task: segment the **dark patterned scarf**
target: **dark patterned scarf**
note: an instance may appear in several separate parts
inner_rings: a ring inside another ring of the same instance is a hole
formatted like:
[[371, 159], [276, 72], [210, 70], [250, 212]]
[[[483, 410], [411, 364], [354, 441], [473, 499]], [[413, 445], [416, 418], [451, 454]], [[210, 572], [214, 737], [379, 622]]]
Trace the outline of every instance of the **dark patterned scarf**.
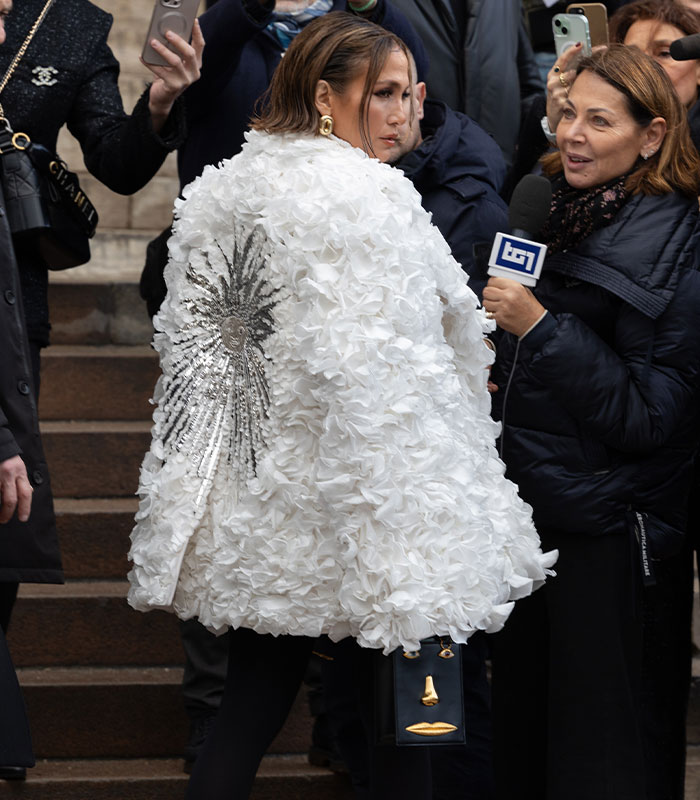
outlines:
[[552, 197], [550, 215], [541, 232], [542, 241], [548, 245], [548, 253], [554, 253], [572, 249], [596, 230], [610, 224], [629, 198], [625, 185], [628, 174], [620, 176], [607, 183], [584, 190], [572, 188], [565, 179], [564, 174], [560, 173], [552, 179]]

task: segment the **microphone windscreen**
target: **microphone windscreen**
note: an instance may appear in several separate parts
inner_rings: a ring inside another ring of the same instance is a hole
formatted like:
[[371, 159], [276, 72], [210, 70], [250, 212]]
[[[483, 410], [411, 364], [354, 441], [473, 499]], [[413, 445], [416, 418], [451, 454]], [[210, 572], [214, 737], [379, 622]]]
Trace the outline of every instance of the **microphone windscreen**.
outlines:
[[549, 216], [552, 192], [550, 182], [545, 176], [529, 174], [521, 179], [514, 190], [509, 207], [509, 223], [512, 230], [525, 231], [535, 238]]
[[683, 37], [672, 42], [669, 49], [673, 59], [678, 61], [696, 59], [700, 59], [700, 33]]

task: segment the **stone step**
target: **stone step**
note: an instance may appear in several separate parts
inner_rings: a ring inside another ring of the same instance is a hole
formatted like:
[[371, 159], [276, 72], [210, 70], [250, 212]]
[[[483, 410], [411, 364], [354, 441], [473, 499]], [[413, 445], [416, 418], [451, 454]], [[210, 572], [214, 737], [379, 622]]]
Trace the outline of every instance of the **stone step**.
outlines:
[[138, 503], [136, 498], [112, 498], [108, 499], [58, 499], [54, 502], [65, 577], [69, 579], [123, 579], [130, 568], [127, 559], [129, 536], [133, 526]]
[[64, 282], [68, 272], [77, 274], [79, 270], [61, 273], [52, 273], [49, 288], [49, 302], [52, 327], [51, 339], [53, 344], [86, 345], [149, 345], [152, 339], [153, 329], [144, 301], [140, 298], [137, 277], [131, 282]]
[[181, 665], [183, 657], [176, 617], [163, 611], [143, 613], [132, 610], [126, 602], [127, 582], [122, 581], [70, 582], [63, 585], [22, 583], [8, 638], [16, 666], [58, 666]]
[[[188, 726], [181, 694], [182, 669], [178, 668], [102, 668], [72, 667], [68, 668], [18, 668], [17, 672], [25, 699], [37, 758], [179, 758], [186, 741]], [[304, 691], [302, 687], [287, 721], [269, 749], [270, 754], [306, 753], [311, 740], [311, 723]]]
[[686, 774], [685, 800], [698, 800], [700, 797], [700, 746], [690, 746], [687, 751]]
[[[42, 760], [30, 771], [26, 784], [19, 786], [0, 781], [0, 799], [21, 797], [27, 800], [180, 800], [184, 798], [187, 776], [183, 774], [181, 761], [176, 759], [122, 759], [118, 760]], [[260, 765], [250, 800], [352, 800], [354, 795], [349, 787], [347, 778], [308, 764], [304, 755], [266, 756]]]
[[54, 496], [58, 498], [115, 497], [132, 497], [137, 490], [139, 469], [144, 455], [150, 444], [150, 433], [151, 423], [146, 421], [114, 421], [106, 422], [84, 421], [48, 421], [41, 424], [43, 443], [50, 472]]
[[150, 420], [154, 407], [149, 403], [159, 372], [157, 353], [148, 345], [126, 346], [112, 345], [98, 346], [59, 345], [47, 348], [42, 355], [39, 417], [44, 420]]

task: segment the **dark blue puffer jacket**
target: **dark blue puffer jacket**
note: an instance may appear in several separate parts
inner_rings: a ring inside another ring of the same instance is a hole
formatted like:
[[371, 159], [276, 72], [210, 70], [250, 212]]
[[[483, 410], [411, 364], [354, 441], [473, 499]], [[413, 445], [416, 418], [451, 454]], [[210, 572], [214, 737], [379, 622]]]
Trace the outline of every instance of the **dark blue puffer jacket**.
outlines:
[[500, 389], [494, 396], [494, 412], [503, 421], [502, 450], [509, 477], [519, 485], [521, 496], [533, 505], [536, 524], [543, 529], [597, 535], [624, 531], [627, 510], [649, 513], [649, 525], [658, 525], [663, 536], [683, 531], [692, 457], [697, 445], [698, 385], [700, 378], [700, 273], [695, 270], [698, 241], [698, 201], [672, 195], [632, 197], [611, 223], [588, 237], [576, 249], [548, 257], [535, 294], [550, 313], [520, 342], [509, 333], [502, 338], [492, 378]]
[[496, 232], [509, 230], [507, 207], [499, 195], [506, 171], [505, 161], [496, 142], [469, 117], [452, 110], [442, 102], [426, 100], [424, 108], [425, 114], [421, 124], [421, 129], [424, 140], [419, 147], [404, 156], [397, 165], [412, 182], [421, 195], [423, 207], [432, 213], [434, 223], [447, 241], [455, 258], [472, 278], [469, 285], [479, 296], [486, 281], [485, 271], [481, 276], [474, 274], [473, 246], [484, 242], [490, 247]]

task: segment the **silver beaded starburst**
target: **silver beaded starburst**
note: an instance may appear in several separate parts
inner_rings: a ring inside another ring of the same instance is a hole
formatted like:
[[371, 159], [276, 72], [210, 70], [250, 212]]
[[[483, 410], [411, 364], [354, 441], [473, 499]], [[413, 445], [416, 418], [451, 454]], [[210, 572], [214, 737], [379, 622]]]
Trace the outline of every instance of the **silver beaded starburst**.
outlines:
[[170, 376], [166, 383], [161, 407], [166, 415], [161, 427], [165, 451], [184, 453], [196, 466], [196, 475], [204, 480], [198, 498], [199, 503], [212, 484], [215, 471], [223, 458], [232, 469], [239, 485], [255, 475], [259, 453], [264, 444], [263, 424], [270, 406], [263, 343], [273, 331], [273, 313], [276, 291], [265, 281], [265, 266], [269, 257], [269, 245], [261, 227], [247, 232], [234, 223], [232, 254], [230, 258], [217, 241], [213, 250], [206, 255], [206, 269], [187, 268], [186, 277], [188, 287], [183, 304], [193, 319], [173, 336]]

